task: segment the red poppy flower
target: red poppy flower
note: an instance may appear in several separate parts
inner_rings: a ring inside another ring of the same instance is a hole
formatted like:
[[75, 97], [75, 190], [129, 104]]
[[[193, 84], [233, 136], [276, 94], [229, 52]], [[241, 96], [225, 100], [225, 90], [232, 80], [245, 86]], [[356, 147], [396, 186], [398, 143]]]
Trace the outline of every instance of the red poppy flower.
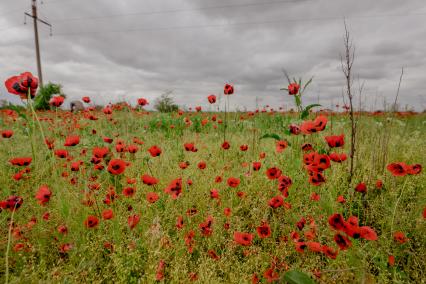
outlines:
[[158, 146], [154, 145], [155, 146], [150, 147], [148, 150], [151, 156], [154, 157], [161, 156], [159, 155], [163, 152], [162, 151]]
[[71, 135], [66, 138], [64, 146], [74, 146], [78, 145], [80, 141], [80, 137], [76, 135]]
[[382, 180], [377, 180], [376, 183], [376, 187], [377, 189], [381, 189], [383, 187], [383, 183]]
[[31, 164], [32, 160], [32, 158], [30, 157], [22, 157], [20, 158], [14, 158], [8, 161], [13, 165], [16, 166], [29, 166]]
[[340, 231], [344, 230], [346, 227], [346, 223], [342, 215], [337, 213], [332, 215], [331, 215], [328, 220], [329, 225], [334, 229]]
[[111, 209], [105, 209], [102, 213], [102, 218], [105, 220], [109, 220], [113, 218], [114, 216], [113, 210]]
[[341, 250], [346, 250], [352, 246], [352, 242], [345, 236], [339, 233], [338, 233], [334, 235], [334, 240]]
[[108, 165], [108, 172], [109, 172], [114, 175], [118, 175], [122, 174], [125, 170], [126, 166], [126, 164], [123, 160], [119, 159], [111, 159]]
[[284, 140], [279, 140], [281, 141], [276, 141], [276, 152], [278, 153], [282, 153], [288, 146], [288, 142]]
[[307, 152], [313, 150], [313, 149], [312, 145], [308, 143], [305, 143], [301, 146], [302, 150], [302, 151]]
[[240, 183], [240, 179], [239, 178], [231, 177], [229, 178], [228, 178], [227, 182], [228, 186], [232, 187], [233, 188], [237, 187]]
[[313, 153], [305, 154], [304, 157], [304, 163], [308, 162], [307, 166], [306, 167], [308, 171], [317, 172], [321, 172], [329, 168], [331, 164], [330, 163], [330, 159], [327, 155], [323, 154], [319, 154], [315, 152], [311, 152]]
[[303, 253], [305, 249], [307, 246], [305, 242], [300, 241], [296, 241], [295, 243], [295, 247], [296, 251], [301, 252], [299, 253]]
[[377, 235], [375, 231], [371, 228], [367, 226], [364, 226], [360, 227], [360, 237], [363, 238], [367, 240], [373, 240], [371, 241], [377, 240]]
[[262, 238], [266, 238], [270, 236], [271, 234], [271, 229], [268, 223], [266, 222], [262, 222], [261, 226], [257, 227], [257, 232], [259, 237]]
[[241, 151], [247, 151], [248, 149], [248, 145], [244, 144], [245, 145], [241, 145], [240, 148]]
[[91, 101], [89, 97], [86, 96], [82, 98], [83, 102], [88, 103], [92, 102]]
[[62, 254], [67, 254], [73, 247], [73, 245], [69, 243], [63, 243], [65, 244], [61, 244], [59, 248], [59, 252]]
[[329, 146], [329, 147], [333, 148], [338, 147], [342, 147], [344, 144], [344, 134], [343, 134], [339, 136], [326, 136], [325, 139]]
[[68, 156], [68, 151], [63, 149], [58, 149], [54, 151], [54, 153], [57, 157], [62, 158], [67, 158]]
[[133, 145], [128, 145], [127, 147], [127, 151], [132, 154], [134, 154], [138, 152], [139, 151], [139, 147], [137, 145], [131, 144]]
[[180, 178], [173, 180], [169, 185], [169, 186], [164, 189], [164, 192], [170, 195], [173, 199], [177, 199], [180, 195], [182, 192], [182, 178]]
[[345, 198], [341, 195], [339, 197], [338, 195], [337, 202], [340, 203], [346, 203], [346, 202]]
[[202, 235], [207, 237], [212, 235], [213, 231], [212, 227], [213, 223], [214, 220], [212, 216], [208, 216], [205, 221], [200, 224], [199, 225], [200, 230]]
[[13, 94], [18, 95], [23, 99], [27, 99], [28, 97], [28, 93], [30, 93], [31, 97], [34, 98], [38, 87], [38, 79], [35, 77], [29, 72], [24, 72], [26, 73], [23, 73], [18, 76], [14, 76], [5, 81], [5, 86], [9, 93]]
[[279, 196], [276, 196], [270, 199], [268, 203], [270, 207], [271, 207], [275, 209], [283, 205], [284, 204], [284, 200], [282, 196], [281, 195], [277, 195]]
[[228, 141], [224, 141], [221, 146], [224, 150], [228, 150], [230, 147], [230, 143]]
[[103, 137], [103, 141], [110, 144], [111, 143], [113, 142], [113, 139], [109, 137]]
[[182, 216], [178, 216], [176, 223], [176, 227], [179, 229], [182, 229], [184, 225], [183, 218]]
[[399, 231], [398, 231], [394, 233], [394, 240], [400, 243], [401, 244], [402, 244], [408, 241], [409, 239], [407, 238], [403, 232]]
[[206, 162], [202, 161], [198, 163], [197, 167], [202, 170], [206, 168]]
[[280, 279], [279, 274], [273, 269], [275, 268], [268, 268], [264, 273], [263, 275], [266, 279], [268, 283], [271, 283], [276, 281]]
[[332, 259], [336, 259], [338, 254], [338, 249], [334, 250], [331, 248], [325, 245], [323, 245], [322, 249], [324, 254], [328, 257]]
[[127, 187], [123, 189], [122, 194], [127, 197], [131, 197], [134, 196], [135, 192], [136, 194], [136, 188], [131, 187]]
[[134, 229], [136, 227], [140, 220], [140, 216], [136, 214], [134, 215], [132, 215], [128, 217], [128, 224], [130, 229]]
[[310, 241], [306, 242], [306, 245], [310, 251], [315, 252], [322, 252], [323, 249], [320, 243], [319, 242], [315, 242]]
[[102, 111], [103, 111], [104, 114], [108, 115], [112, 114], [113, 110], [110, 106], [105, 106], [107, 107], [104, 107]]
[[300, 87], [300, 85], [294, 82], [295, 83], [291, 83], [288, 85], [288, 89], [289, 95], [297, 95], [299, 91]]
[[52, 106], [56, 107], [60, 107], [63, 103], [64, 101], [64, 97], [62, 96], [56, 96], [52, 97], [49, 101], [49, 104]]
[[234, 89], [233, 85], [227, 84], [225, 84], [224, 90], [224, 94], [227, 95], [232, 95], [234, 93]]
[[393, 255], [389, 255], [388, 260], [389, 267], [390, 266], [394, 266], [395, 262], [395, 257]]
[[10, 196], [5, 200], [0, 201], [0, 208], [3, 209], [7, 210], [14, 211], [18, 209], [22, 206], [23, 202], [23, 198], [18, 196], [13, 196]]
[[391, 175], [398, 176], [405, 176], [407, 173], [409, 169], [408, 165], [402, 162], [398, 162], [400, 163], [392, 163], [387, 166], [387, 170], [393, 174]]
[[139, 98], [137, 101], [138, 105], [143, 106], [147, 105], [148, 104], [149, 104], [147, 100], [144, 98]]
[[65, 235], [68, 233], [68, 228], [64, 225], [59, 225], [57, 229], [58, 233]]
[[160, 281], [164, 279], [164, 272], [166, 264], [164, 260], [160, 260], [157, 266], [156, 273], [156, 281]]
[[157, 194], [154, 192], [148, 192], [146, 196], [147, 201], [150, 203], [155, 203], [159, 198], [158, 194]]
[[322, 131], [325, 129], [326, 125], [328, 120], [326, 116], [321, 115], [315, 118], [314, 122], [317, 132]]
[[185, 236], [185, 243], [188, 249], [188, 252], [191, 253], [193, 252], [194, 243], [195, 243], [194, 239], [195, 235], [195, 232], [191, 230]]
[[252, 234], [243, 232], [234, 232], [234, 233], [233, 237], [235, 242], [243, 246], [249, 246], [252, 244], [253, 236]]
[[52, 193], [46, 185], [44, 185], [40, 187], [35, 196], [36, 199], [38, 199], [40, 204], [43, 205], [44, 205], [49, 202], [50, 198], [52, 194]]
[[339, 163], [345, 161], [347, 159], [347, 155], [344, 153], [330, 153], [329, 156], [330, 160], [334, 161], [332, 162], [337, 162]]
[[271, 168], [269, 168], [266, 172], [266, 176], [267, 174], [268, 179], [273, 180], [279, 178], [281, 176], [282, 172], [279, 168], [273, 167]]
[[208, 100], [210, 104], [214, 104], [216, 101], [216, 96], [212, 94], [213, 95], [209, 95], [208, 98]]
[[318, 132], [317, 128], [315, 123], [311, 121], [303, 121], [300, 127], [300, 131], [304, 134], [308, 135], [314, 133]]
[[196, 152], [199, 150], [195, 147], [194, 143], [185, 143], [184, 146], [185, 150], [188, 151], [192, 152]]
[[183, 162], [181, 162], [180, 161], [179, 166], [181, 169], [185, 169], [189, 166], [189, 162], [187, 161]]
[[367, 192], [367, 188], [365, 183], [360, 183], [355, 187], [355, 191], [365, 194]]
[[315, 186], [318, 186], [326, 182], [325, 178], [321, 172], [311, 172], [310, 175], [309, 179], [309, 183], [310, 183]]
[[84, 224], [86, 227], [87, 228], [94, 228], [99, 224], [99, 220], [96, 216], [90, 215], [89, 215], [84, 222]]
[[301, 129], [298, 125], [294, 124], [290, 124], [289, 127], [289, 132], [293, 135], [298, 135], [300, 134], [302, 130]]
[[310, 197], [310, 200], [315, 201], [319, 201], [320, 199], [320, 195], [315, 192], [313, 192]]
[[109, 152], [109, 151], [108, 147], [94, 147], [92, 151], [93, 155], [98, 158], [101, 159], [105, 157]]
[[209, 251], [208, 249], [208, 253], [211, 258], [215, 260], [219, 260], [220, 258], [214, 250], [210, 249]]
[[142, 180], [144, 184], [149, 185], [149, 186], [157, 184], [160, 181], [154, 177], [150, 176], [145, 174], [145, 175], [142, 176]]
[[5, 130], [1, 131], [1, 136], [4, 138], [11, 138], [13, 136], [14, 132], [11, 130]]
[[210, 197], [213, 199], [218, 199], [220, 198], [219, 193], [220, 192], [216, 189], [212, 189], [211, 191], [210, 189]]
[[261, 167], [261, 162], [253, 162], [252, 167], [254, 171], [259, 171]]
[[288, 196], [288, 188], [292, 185], [292, 181], [290, 177], [282, 175], [278, 178], [278, 190], [283, 193], [286, 192]]
[[415, 164], [413, 165], [409, 165], [408, 168], [407, 173], [410, 175], [416, 175], [420, 173], [422, 169], [422, 166], [419, 164]]

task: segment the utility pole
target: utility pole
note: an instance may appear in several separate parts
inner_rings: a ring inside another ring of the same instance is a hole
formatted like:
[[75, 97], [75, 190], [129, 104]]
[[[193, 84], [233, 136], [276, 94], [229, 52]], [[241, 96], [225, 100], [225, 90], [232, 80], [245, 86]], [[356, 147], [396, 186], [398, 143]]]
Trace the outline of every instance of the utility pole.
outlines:
[[52, 28], [51, 24], [38, 18], [37, 13], [37, 0], [31, 0], [32, 2], [32, 14], [25, 13], [25, 15], [30, 17], [33, 18], [34, 31], [35, 41], [36, 56], [37, 62], [37, 67], [39, 83], [40, 86], [43, 86], [43, 80], [41, 62], [38, 31], [38, 22], [40, 22], [50, 27], [50, 35], [52, 35]]

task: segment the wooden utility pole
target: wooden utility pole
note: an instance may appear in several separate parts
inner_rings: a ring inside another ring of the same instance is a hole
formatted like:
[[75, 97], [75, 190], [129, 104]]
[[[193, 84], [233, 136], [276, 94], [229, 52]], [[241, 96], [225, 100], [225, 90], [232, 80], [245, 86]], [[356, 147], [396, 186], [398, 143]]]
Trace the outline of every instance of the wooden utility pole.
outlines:
[[34, 31], [35, 41], [36, 56], [37, 62], [37, 67], [39, 83], [40, 86], [43, 86], [43, 80], [41, 62], [38, 31], [38, 21], [50, 27], [50, 30], [52, 30], [52, 26], [49, 23], [38, 18], [37, 11], [37, 0], [31, 0], [32, 2], [32, 14], [25, 13], [25, 15], [30, 17], [33, 18]]

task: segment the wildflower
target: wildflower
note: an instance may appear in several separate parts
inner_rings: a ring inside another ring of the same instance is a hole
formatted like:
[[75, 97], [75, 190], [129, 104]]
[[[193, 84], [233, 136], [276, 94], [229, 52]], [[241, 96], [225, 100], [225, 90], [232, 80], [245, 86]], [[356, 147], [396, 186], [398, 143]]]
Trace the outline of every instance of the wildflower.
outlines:
[[253, 236], [252, 234], [243, 232], [234, 232], [234, 236], [233, 234], [234, 240], [235, 242], [243, 246], [249, 246], [252, 244]]
[[111, 159], [108, 165], [108, 172], [109, 172], [114, 175], [118, 175], [122, 174], [125, 170], [126, 166], [126, 164], [123, 160], [117, 159]]

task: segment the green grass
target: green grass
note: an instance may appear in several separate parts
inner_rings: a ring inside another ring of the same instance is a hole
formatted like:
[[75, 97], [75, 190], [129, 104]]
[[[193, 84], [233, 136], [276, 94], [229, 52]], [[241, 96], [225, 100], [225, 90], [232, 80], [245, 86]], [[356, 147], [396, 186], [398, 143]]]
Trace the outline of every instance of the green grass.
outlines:
[[[319, 283], [423, 283], [426, 278], [426, 221], [421, 215], [426, 205], [425, 174], [394, 178], [383, 166], [393, 162], [426, 164], [426, 115], [389, 118], [364, 114], [359, 117], [355, 174], [352, 184], [348, 184], [349, 159], [341, 164], [334, 163], [325, 173], [328, 182], [318, 187], [310, 185], [302, 163], [301, 143], [309, 142], [318, 150], [329, 150], [323, 136], [345, 133], [345, 145], [342, 151], [349, 154], [350, 123], [346, 115], [330, 116], [326, 131], [308, 136], [291, 136], [284, 134], [288, 124], [298, 121], [295, 115], [262, 113], [250, 117], [245, 113], [229, 113], [226, 139], [232, 144], [226, 152], [220, 147], [223, 141], [223, 125], [210, 121], [204, 127], [201, 120], [212, 117], [213, 113], [172, 114], [144, 113], [125, 110], [114, 112], [111, 120], [99, 112], [97, 121], [86, 120], [82, 114], [70, 115], [63, 112], [48, 112], [37, 114], [52, 121], [42, 121], [45, 135], [55, 139], [56, 148], [67, 148], [74, 159], [85, 162], [79, 172], [71, 172], [68, 161], [50, 156], [38, 130], [33, 136], [36, 156], [27, 179], [16, 181], [11, 177], [19, 170], [8, 162], [12, 157], [31, 156], [31, 145], [20, 117], [16, 122], [2, 114], [0, 129], [13, 129], [15, 133], [11, 139], [0, 138], [0, 201], [11, 195], [23, 196], [24, 204], [14, 215], [14, 226], [22, 230], [22, 238], [12, 237], [9, 255], [9, 282], [14, 283], [53, 282], [73, 283], [77, 282], [154, 283], [158, 263], [162, 258], [166, 263], [164, 283], [185, 283], [190, 281], [189, 273], [197, 273], [199, 283], [249, 283], [255, 272], [264, 283], [263, 273], [276, 261], [276, 272], [282, 277], [287, 269], [304, 271]], [[290, 237], [291, 231], [298, 231], [301, 236], [309, 229], [309, 221], [302, 232], [294, 225], [303, 217], [314, 220], [317, 228], [314, 240], [335, 248], [334, 233], [328, 224], [328, 216], [337, 213], [359, 216], [360, 225], [371, 226], [378, 234], [378, 241], [353, 240], [352, 248], [340, 252], [335, 260], [314, 252], [297, 253]], [[113, 177], [105, 170], [96, 172], [90, 162], [93, 146], [109, 145], [114, 155], [132, 163], [121, 176]], [[274, 210], [268, 206], [269, 199], [278, 194], [277, 182], [266, 178], [265, 171], [275, 165], [294, 181], [286, 202], [291, 203], [292, 209], [279, 208]], [[4, 209], [0, 214], [0, 276], [4, 282], [10, 212]], [[145, 142], [135, 155], [115, 153], [114, 144], [103, 143], [102, 136], [124, 140], [127, 146], [135, 136]], [[179, 177], [193, 180], [192, 186], [184, 185], [181, 197], [174, 200], [162, 191], [172, 180]], [[98, 215], [101, 210], [111, 207], [116, 215], [112, 220], [101, 220], [96, 229], [88, 229], [82, 224], [88, 215]], [[258, 139], [266, 133], [277, 133], [291, 144], [282, 154], [276, 153], [274, 139]], [[251, 247], [241, 247], [233, 241], [233, 231], [252, 232], [255, 236]], [[39, 187], [47, 184], [54, 194], [46, 206], [40, 206], [34, 196]], [[81, 204], [89, 185], [96, 182], [102, 187], [92, 195], [96, 202], [92, 207]], [[198, 225], [210, 215], [214, 217], [212, 237], [202, 237]], [[136, 195], [131, 198], [121, 195], [121, 189], [126, 186], [126, 178], [136, 178]], [[272, 236], [263, 240], [257, 236], [256, 229], [264, 219], [272, 228]], [[191, 230], [196, 232], [194, 252], [188, 254], [184, 235]], [[102, 201], [111, 185], [120, 197], [109, 207]], [[67, 134], [80, 134], [80, 144], [74, 147], [62, 147]], [[144, 185], [139, 178], [144, 174], [151, 174], [161, 181], [155, 187]], [[127, 216], [140, 213], [140, 223], [131, 231], [127, 224]], [[404, 245], [393, 241], [394, 231], [403, 231], [409, 239]], [[353, 190], [358, 182], [365, 182], [369, 190], [364, 197]], [[160, 157], [152, 158], [146, 150], [153, 145], [158, 145], [162, 150]], [[227, 187], [227, 177], [238, 177], [242, 181], [237, 188]], [[144, 197], [151, 191], [158, 193], [160, 199], [152, 205]], [[69, 242], [74, 247], [65, 255], [59, 254], [59, 245]], [[186, 152], [183, 147], [184, 142], [194, 142], [199, 152]], [[174, 225], [179, 215], [184, 216], [185, 227], [178, 231]], [[262, 161], [262, 169], [256, 173], [250, 170], [252, 161]], [[209, 197], [212, 188], [219, 189], [220, 202]], [[67, 225], [68, 235], [62, 235], [57, 232], [58, 225]], [[206, 253], [213, 248], [221, 258], [215, 261]], [[189, 218], [185, 212], [194, 206], [199, 213]], [[182, 171], [177, 164], [187, 160], [191, 166]], [[25, 226], [33, 216], [38, 220], [30, 230]], [[103, 248], [105, 241], [114, 244], [113, 253]], [[384, 186], [380, 191], [375, 188], [376, 179], [382, 179]], [[340, 204], [335, 201], [339, 195], [344, 195], [348, 203]], [[395, 266], [388, 266], [388, 255], [395, 255]], [[196, 166], [201, 160], [207, 163], [206, 169], [200, 170]], [[313, 191], [320, 195], [320, 201], [310, 201]], [[22, 242], [27, 249], [14, 251], [14, 246]], [[223, 212], [226, 207], [232, 208], [232, 214], [228, 219]], [[390, 138], [387, 151], [382, 144], [387, 134]], [[238, 147], [243, 144], [249, 145], [248, 151], [242, 152]], [[215, 183], [215, 176], [223, 176], [223, 183]], [[184, 120], [187, 115], [193, 123], [186, 127]], [[46, 222], [41, 215], [50, 212], [50, 219]], [[321, 271], [321, 278], [315, 278], [312, 271]], [[237, 197], [238, 190], [246, 193], [244, 198]], [[266, 153], [266, 159], [258, 158], [261, 151]], [[226, 222], [230, 224], [230, 230], [223, 229]], [[81, 155], [82, 149], [87, 149], [87, 155]], [[72, 177], [77, 181], [73, 186], [70, 182]], [[216, 114], [220, 120], [224, 114]], [[61, 177], [65, 171], [69, 177]], [[89, 181], [96, 175], [97, 181]]]

